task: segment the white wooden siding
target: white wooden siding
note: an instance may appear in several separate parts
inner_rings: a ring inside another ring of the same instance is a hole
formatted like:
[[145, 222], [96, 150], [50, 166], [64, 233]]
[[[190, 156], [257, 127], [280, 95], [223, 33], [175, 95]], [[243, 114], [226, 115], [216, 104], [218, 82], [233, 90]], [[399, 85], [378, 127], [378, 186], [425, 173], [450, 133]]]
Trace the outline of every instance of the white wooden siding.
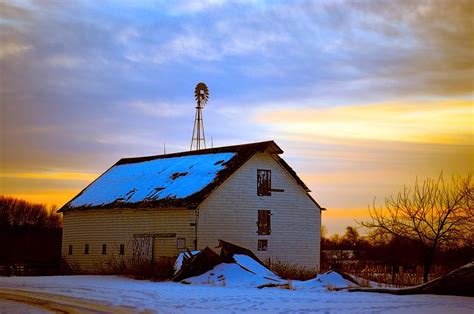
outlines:
[[[319, 269], [320, 259], [320, 231], [321, 217], [320, 208], [308, 197], [303, 189], [269, 154], [259, 153], [254, 156], [205, 200], [200, 207], [198, 223], [198, 248], [202, 249], [207, 246], [214, 249], [219, 238], [250, 249], [262, 260], [270, 259], [282, 261], [313, 269]], [[271, 169], [272, 188], [279, 189], [284, 189], [284, 192], [272, 192], [272, 196], [257, 196], [257, 169]], [[257, 235], [257, 229], [258, 209], [271, 210], [271, 235]], [[258, 239], [268, 239], [268, 251], [257, 251]]]
[[178, 238], [175, 237], [171, 238], [156, 238], [154, 239], [154, 243], [153, 254], [154, 260], [156, 260], [161, 257], [173, 257], [178, 255], [177, 243], [177, 239]]
[[[166, 255], [170, 255], [173, 249], [170, 241], [174, 242], [175, 249], [177, 237], [186, 238], [186, 243], [194, 250], [195, 227], [190, 224], [195, 222], [195, 211], [184, 209], [166, 210], [105, 209], [101, 210], [93, 210], [64, 212], [64, 222], [62, 246], [62, 256], [69, 263], [79, 265], [82, 271], [93, 271], [106, 268], [111, 260], [127, 259], [132, 258], [132, 245], [133, 235], [144, 234], [176, 233], [176, 237], [169, 239], [163, 251]], [[125, 255], [119, 256], [120, 244], [125, 244]], [[107, 255], [102, 255], [102, 244], [107, 244]], [[89, 254], [84, 254], [84, 244], [89, 244]], [[73, 245], [73, 255], [68, 255], [68, 245]]]

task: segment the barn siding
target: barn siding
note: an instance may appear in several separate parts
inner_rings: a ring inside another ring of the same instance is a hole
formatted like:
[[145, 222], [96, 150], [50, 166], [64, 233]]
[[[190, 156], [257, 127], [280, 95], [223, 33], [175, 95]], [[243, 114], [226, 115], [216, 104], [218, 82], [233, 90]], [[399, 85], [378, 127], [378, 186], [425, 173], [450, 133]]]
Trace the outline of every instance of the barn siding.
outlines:
[[[68, 211], [64, 212], [64, 222], [62, 248], [62, 256], [69, 263], [79, 265], [82, 271], [93, 271], [106, 266], [112, 260], [128, 259], [132, 257], [132, 240], [134, 234], [149, 234], [176, 233], [176, 238], [173, 238], [175, 246], [166, 245], [165, 255], [171, 255], [175, 254], [176, 240], [179, 236], [186, 238], [186, 244], [192, 248], [195, 235], [195, 227], [190, 224], [195, 222], [195, 211], [183, 209], [166, 210], [107, 209], [100, 210]], [[125, 255], [119, 256], [120, 244], [125, 244]], [[107, 255], [102, 255], [102, 244], [107, 244]], [[89, 254], [84, 254], [84, 245], [89, 243]], [[73, 255], [68, 255], [69, 245], [73, 245]]]
[[[320, 235], [321, 213], [316, 204], [308, 197], [303, 189], [269, 154], [259, 153], [254, 156], [228, 179], [200, 205], [198, 225], [198, 249], [208, 246], [213, 249], [217, 244], [218, 239], [225, 240], [250, 249], [262, 260], [278, 260], [313, 269], [319, 269], [320, 257]], [[284, 189], [284, 192], [272, 192], [272, 196], [257, 196], [257, 169], [268, 169], [272, 171], [271, 177], [273, 189]], [[259, 209], [271, 210], [271, 235], [257, 235], [257, 218]], [[268, 239], [268, 251], [257, 251], [258, 239]]]

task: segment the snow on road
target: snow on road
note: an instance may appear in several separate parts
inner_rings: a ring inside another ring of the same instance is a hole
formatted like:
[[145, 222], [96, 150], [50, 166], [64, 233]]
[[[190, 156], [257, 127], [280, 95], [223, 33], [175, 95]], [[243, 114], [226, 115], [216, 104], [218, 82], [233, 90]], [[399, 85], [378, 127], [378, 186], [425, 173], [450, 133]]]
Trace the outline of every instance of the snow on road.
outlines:
[[135, 280], [116, 276], [50, 276], [46, 277], [0, 277], [0, 287], [57, 294], [67, 296], [87, 299], [93, 301], [102, 301], [114, 306], [125, 306], [134, 308], [137, 312], [145, 310], [162, 313], [219, 313], [238, 312], [271, 313], [305, 313], [309, 312], [322, 313], [401, 313], [405, 314], [414, 313], [470, 313], [474, 313], [474, 298], [450, 296], [424, 295], [399, 296], [395, 295], [359, 292], [355, 293], [305, 289], [301, 290], [288, 290], [276, 288], [267, 288], [263, 289], [235, 287], [227, 287], [207, 285], [188, 285], [171, 282], [155, 282]]

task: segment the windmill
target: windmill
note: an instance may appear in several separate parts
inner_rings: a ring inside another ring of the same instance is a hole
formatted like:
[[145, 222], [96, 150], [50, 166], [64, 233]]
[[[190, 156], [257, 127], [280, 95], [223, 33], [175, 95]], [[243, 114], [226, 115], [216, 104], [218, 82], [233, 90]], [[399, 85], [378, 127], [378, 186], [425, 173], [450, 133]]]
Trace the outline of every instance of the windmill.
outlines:
[[201, 82], [196, 85], [195, 90], [195, 99], [197, 103], [196, 108], [195, 118], [192, 139], [190, 147], [190, 150], [193, 150], [193, 146], [195, 150], [199, 150], [206, 147], [206, 142], [205, 137], [204, 126], [202, 116], [202, 110], [207, 103], [209, 96], [209, 92], [208, 87], [203, 83]]

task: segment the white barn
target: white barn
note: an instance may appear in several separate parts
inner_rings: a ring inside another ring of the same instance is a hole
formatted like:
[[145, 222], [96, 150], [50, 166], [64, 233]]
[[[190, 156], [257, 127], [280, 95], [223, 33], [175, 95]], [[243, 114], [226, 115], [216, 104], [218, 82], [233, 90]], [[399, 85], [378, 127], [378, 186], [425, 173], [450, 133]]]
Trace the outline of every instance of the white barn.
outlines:
[[63, 258], [69, 263], [77, 265], [84, 271], [95, 271], [113, 260], [131, 258], [136, 254], [138, 245], [149, 260], [158, 261], [160, 257], [173, 257], [183, 250], [203, 249], [207, 246], [215, 250], [219, 239], [250, 249], [262, 260], [280, 261], [316, 270], [320, 267], [320, 244], [321, 206], [309, 195], [310, 191], [289, 165], [279, 156], [284, 151], [273, 141], [262, 142], [155, 156], [121, 159], [59, 210], [64, 218], [62, 249]]

